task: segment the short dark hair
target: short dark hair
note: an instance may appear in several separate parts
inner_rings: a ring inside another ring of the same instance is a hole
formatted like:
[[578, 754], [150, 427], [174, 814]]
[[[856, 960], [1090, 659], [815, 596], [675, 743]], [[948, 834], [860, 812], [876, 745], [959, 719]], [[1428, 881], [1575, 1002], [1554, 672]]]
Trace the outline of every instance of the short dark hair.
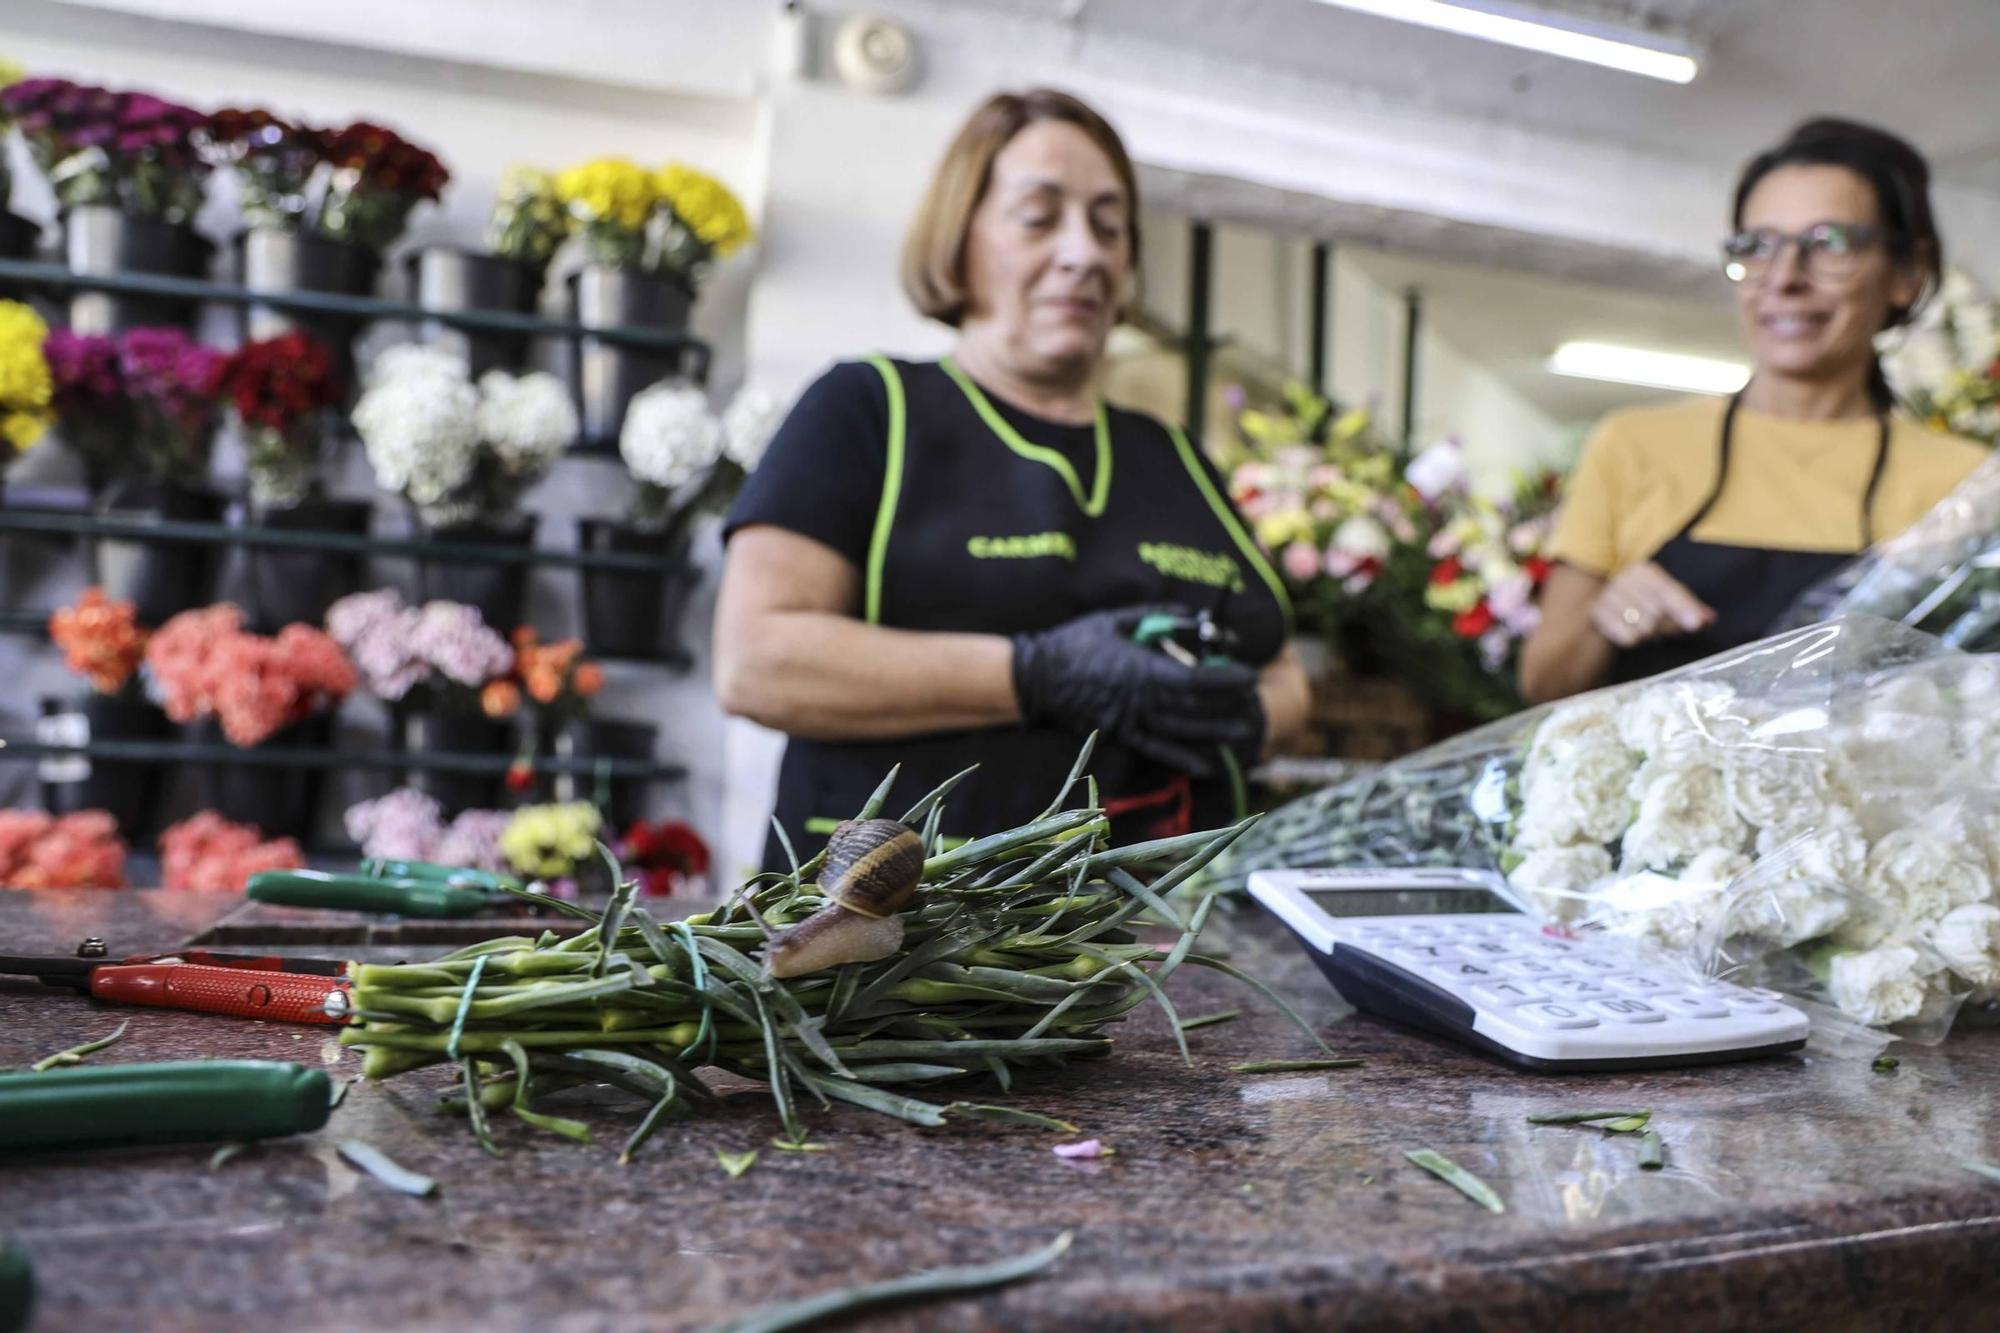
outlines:
[[1910, 306], [1891, 309], [1888, 328], [1908, 322], [1934, 293], [1942, 276], [1943, 250], [1930, 197], [1930, 167], [1921, 153], [1903, 138], [1878, 127], [1833, 117], [1818, 117], [1797, 125], [1781, 143], [1757, 155], [1743, 169], [1733, 198], [1732, 225], [1741, 226], [1745, 204], [1754, 187], [1774, 171], [1790, 165], [1830, 165], [1846, 168], [1867, 181], [1876, 195], [1878, 214], [1887, 233], [1888, 252], [1900, 261], [1917, 263], [1926, 281], [1917, 299]]
[[964, 318], [969, 299], [965, 278], [965, 250], [973, 216], [990, 183], [992, 163], [1006, 144], [1031, 124], [1052, 120], [1075, 125], [1105, 153], [1127, 194], [1128, 259], [1136, 274], [1139, 258], [1138, 188], [1134, 166], [1117, 132], [1095, 109], [1069, 93], [1038, 87], [1021, 93], [997, 92], [979, 106], [960, 129], [935, 170], [906, 237], [900, 268], [903, 289], [919, 313], [956, 328]]

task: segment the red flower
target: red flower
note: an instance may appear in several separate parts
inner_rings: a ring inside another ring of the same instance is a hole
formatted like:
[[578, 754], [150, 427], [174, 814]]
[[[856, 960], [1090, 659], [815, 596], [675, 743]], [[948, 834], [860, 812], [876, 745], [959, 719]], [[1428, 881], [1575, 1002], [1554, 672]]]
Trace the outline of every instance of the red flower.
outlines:
[[504, 784], [510, 793], [524, 793], [532, 787], [534, 780], [534, 770], [531, 762], [524, 759], [517, 759], [511, 763], [505, 773]]
[[1483, 600], [1469, 610], [1460, 614], [1454, 619], [1452, 629], [1457, 635], [1467, 638], [1476, 638], [1492, 628], [1496, 619], [1488, 604]]
[[1531, 556], [1523, 564], [1523, 568], [1533, 584], [1538, 586], [1546, 581], [1552, 570], [1552, 563], [1541, 556]]
[[710, 867], [710, 852], [704, 841], [684, 822], [649, 823], [642, 820], [634, 823], [626, 830], [618, 848], [619, 855], [639, 879], [645, 893], [657, 896], [669, 895], [687, 878], [705, 874]]
[[1463, 565], [1459, 557], [1454, 555], [1447, 558], [1435, 566], [1430, 577], [1430, 583], [1435, 586], [1443, 586], [1456, 582], [1464, 573]]

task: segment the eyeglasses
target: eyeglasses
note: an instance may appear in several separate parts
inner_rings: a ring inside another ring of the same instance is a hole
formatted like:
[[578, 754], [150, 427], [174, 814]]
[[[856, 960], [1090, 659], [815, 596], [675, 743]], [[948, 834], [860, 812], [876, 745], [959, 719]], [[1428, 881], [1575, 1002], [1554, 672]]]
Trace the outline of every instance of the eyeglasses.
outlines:
[[1797, 245], [1800, 270], [1815, 281], [1840, 281], [1856, 273], [1866, 252], [1889, 241], [1894, 233], [1878, 225], [1831, 223], [1819, 223], [1798, 234], [1766, 229], [1741, 230], [1724, 241], [1725, 274], [1733, 283], [1763, 277], [1788, 244]]

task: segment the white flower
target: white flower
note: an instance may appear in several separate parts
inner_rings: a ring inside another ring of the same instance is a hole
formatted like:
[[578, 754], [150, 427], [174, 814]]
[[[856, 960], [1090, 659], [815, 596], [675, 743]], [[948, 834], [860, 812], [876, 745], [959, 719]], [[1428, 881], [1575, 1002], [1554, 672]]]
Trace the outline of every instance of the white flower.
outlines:
[[709, 409], [704, 393], [692, 386], [663, 381], [637, 394], [628, 407], [620, 438], [620, 452], [628, 468], [638, 480], [673, 491], [703, 476], [719, 459], [723, 445], [722, 425]]
[[1556, 706], [1536, 728], [1533, 752], [1567, 740], [1587, 739], [1609, 743], [1621, 739], [1617, 721], [1622, 708], [1616, 698], [1605, 694], [1594, 694]]
[[1957, 974], [1977, 987], [1990, 988], [2000, 984], [2000, 908], [1987, 903], [1976, 903], [1958, 907], [1947, 913], [1934, 924], [1928, 936], [1929, 942]]
[[1616, 709], [1615, 726], [1627, 747], [1646, 755], [1659, 753], [1675, 742], [1710, 735], [1717, 720], [1728, 716], [1736, 694], [1728, 687], [1711, 681], [1682, 680], [1648, 686], [1624, 694]]
[[1822, 808], [1814, 820], [1794, 825], [1781, 823], [1765, 827], [1758, 833], [1756, 845], [1761, 871], [1783, 879], [1818, 883], [1851, 890], [1860, 887], [1867, 868], [1868, 845], [1855, 812], [1842, 804], [1830, 804]]
[[1729, 908], [1730, 933], [1764, 940], [1784, 949], [1829, 935], [1850, 917], [1850, 901], [1839, 889], [1801, 880], [1779, 880], [1757, 883], [1736, 896]]
[[1447, 438], [1430, 445], [1414, 458], [1405, 470], [1404, 478], [1426, 501], [1434, 501], [1448, 492], [1462, 489], [1467, 483], [1469, 476], [1460, 444], [1456, 439]]
[[556, 377], [543, 371], [516, 376], [494, 369], [480, 378], [477, 427], [480, 438], [497, 456], [508, 475], [523, 479], [545, 473], [576, 440], [580, 429], [578, 416], [567, 387]]
[[454, 380], [469, 380], [470, 374], [466, 360], [443, 348], [427, 344], [411, 343], [392, 346], [383, 350], [371, 364], [365, 380], [368, 389], [393, 380], [433, 377]]
[[1938, 829], [1911, 826], [1888, 834], [1870, 852], [1864, 884], [1868, 892], [1886, 909], [1892, 922], [1919, 923], [1937, 919], [1956, 907], [1990, 899], [1993, 886], [1980, 853]]
[[1639, 797], [1638, 814], [1622, 840], [1624, 867], [1663, 870], [1688, 862], [1710, 849], [1739, 850], [1748, 842], [1749, 831], [1730, 806], [1721, 770], [1707, 763], [1665, 763], [1657, 759], [1650, 761], [1633, 780], [1633, 790]]
[[1357, 515], [1346, 520], [1336, 530], [1330, 543], [1333, 548], [1351, 557], [1361, 559], [1386, 557], [1392, 546], [1391, 537], [1381, 523], [1372, 517]]
[[1725, 786], [1732, 809], [1747, 823], [1757, 828], [1809, 826], [1817, 822], [1827, 803], [1828, 764], [1823, 754], [1748, 745], [1727, 749], [1723, 758]]
[[1508, 877], [1510, 883], [1526, 895], [1547, 919], [1562, 922], [1574, 921], [1584, 914], [1588, 890], [1612, 873], [1612, 861], [1602, 846], [1576, 845], [1537, 849], [1526, 856]]
[[399, 346], [378, 359], [371, 386], [354, 408], [353, 422], [379, 484], [423, 506], [438, 503], [470, 477], [478, 456], [478, 392], [463, 376], [463, 363], [448, 357], [405, 355], [431, 350]]
[[1871, 1025], [1893, 1024], [1916, 1016], [1923, 1008], [1929, 990], [1920, 969], [1921, 959], [1916, 949], [1894, 944], [1888, 947], [1833, 957], [1827, 986], [1833, 1003], [1851, 1017]]
[[1679, 877], [1684, 882], [1704, 883], [1727, 886], [1748, 872], [1752, 866], [1752, 860], [1742, 853], [1716, 846], [1698, 854], [1688, 864]]
[[782, 406], [773, 396], [760, 390], [746, 387], [738, 392], [722, 416], [723, 455], [747, 473], [755, 469], [783, 418]]
[[1633, 817], [1633, 803], [1626, 790], [1636, 763], [1619, 742], [1584, 735], [1543, 744], [1538, 736], [1536, 750], [1522, 776], [1523, 811], [1515, 835], [1515, 846], [1529, 850], [1583, 843], [1607, 843], [1618, 839]]

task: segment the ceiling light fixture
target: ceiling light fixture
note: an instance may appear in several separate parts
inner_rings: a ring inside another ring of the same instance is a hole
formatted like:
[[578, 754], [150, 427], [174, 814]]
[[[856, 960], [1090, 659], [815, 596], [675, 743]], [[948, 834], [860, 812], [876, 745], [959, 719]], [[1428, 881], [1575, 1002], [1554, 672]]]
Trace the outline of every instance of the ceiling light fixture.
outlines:
[[1684, 44], [1646, 32], [1594, 22], [1582, 17], [1495, 0], [1318, 0], [1324, 4], [1681, 84], [1692, 82], [1700, 68], [1694, 52]]
[[1738, 362], [1600, 343], [1575, 341], [1562, 344], [1546, 364], [1551, 372], [1566, 376], [1704, 394], [1731, 394], [1741, 389], [1749, 379], [1750, 367]]

